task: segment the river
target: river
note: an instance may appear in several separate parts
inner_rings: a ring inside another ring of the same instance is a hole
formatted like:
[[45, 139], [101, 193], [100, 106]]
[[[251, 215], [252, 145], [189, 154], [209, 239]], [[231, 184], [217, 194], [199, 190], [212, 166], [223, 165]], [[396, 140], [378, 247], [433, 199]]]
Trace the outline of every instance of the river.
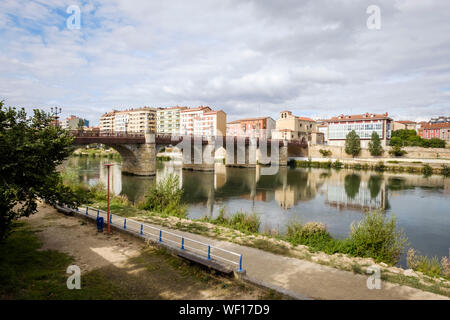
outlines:
[[[65, 171], [70, 173], [77, 181], [93, 185], [101, 181], [106, 185], [107, 173], [104, 163], [114, 163], [111, 175], [111, 190], [116, 194], [125, 194], [132, 203], [140, 200], [150, 186], [172, 172], [180, 177], [180, 184], [184, 189], [183, 199], [188, 205], [188, 214], [190, 218], [198, 218], [206, 215], [215, 217], [223, 206], [228, 214], [241, 210], [249, 213], [255, 212], [261, 216], [261, 231], [277, 230], [283, 234], [287, 223], [293, 220], [300, 222], [318, 221], [324, 223], [333, 236], [343, 238], [347, 236], [352, 222], [360, 220], [366, 210], [379, 209], [384, 210], [388, 216], [395, 214], [399, 227], [405, 231], [411, 246], [427, 256], [448, 256], [450, 244], [450, 179], [437, 175], [426, 177], [414, 174], [349, 170], [289, 168], [280, 168], [277, 175], [260, 175], [260, 169], [230, 168], [216, 163], [215, 172], [202, 172], [182, 170], [179, 164], [171, 162], [157, 162], [157, 176], [145, 177], [121, 175], [120, 161], [100, 158], [80, 157], [70, 157], [64, 164]], [[405, 267], [405, 256], [399, 263]]]

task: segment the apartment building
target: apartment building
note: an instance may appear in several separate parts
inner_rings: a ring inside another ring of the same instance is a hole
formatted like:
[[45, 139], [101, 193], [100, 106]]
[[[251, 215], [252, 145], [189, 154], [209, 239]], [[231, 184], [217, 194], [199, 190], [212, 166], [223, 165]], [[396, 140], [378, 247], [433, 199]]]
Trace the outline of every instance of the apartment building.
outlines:
[[276, 122], [270, 117], [258, 117], [256, 118], [249, 118], [237, 120], [228, 123], [226, 131], [227, 136], [238, 136], [251, 137], [264, 138], [268, 139], [271, 138], [272, 132], [276, 127]]
[[317, 132], [317, 125], [315, 121], [307, 117], [300, 117], [293, 115], [291, 111], [285, 110], [280, 113], [280, 118], [276, 120], [276, 129], [272, 133], [272, 138], [276, 139], [287, 140], [302, 140], [311, 141], [311, 136], [313, 132]]
[[387, 112], [384, 114], [372, 114], [368, 113], [355, 115], [339, 115], [328, 120], [328, 144], [333, 145], [344, 146], [347, 134], [354, 129], [360, 138], [361, 144], [362, 147], [367, 148], [373, 132], [377, 132], [381, 140], [383, 146], [387, 146], [390, 139], [393, 126], [393, 120], [389, 117]]
[[433, 124], [438, 123], [450, 123], [450, 117], [442, 116], [438, 116], [440, 117], [435, 117], [430, 119], [429, 123]]
[[156, 109], [148, 107], [141, 107], [143, 108], [125, 110], [128, 114], [128, 118], [127, 133], [142, 133], [149, 132], [156, 133]]
[[71, 115], [65, 119], [61, 121], [61, 128], [64, 129], [73, 130], [77, 130], [81, 121], [83, 125], [83, 127], [89, 127], [89, 121], [85, 119], [78, 117], [74, 115]]
[[427, 139], [437, 138], [440, 139], [447, 141], [445, 142], [450, 142], [450, 122], [443, 122], [439, 123], [427, 123], [422, 125], [419, 134], [422, 138]]
[[158, 108], [156, 112], [157, 114], [157, 131], [159, 134], [176, 135], [182, 135], [181, 128], [181, 111], [189, 108], [185, 107], [174, 106], [176, 107], [162, 108]]
[[114, 131], [116, 132], [120, 132], [124, 133], [128, 131], [129, 114], [128, 110], [124, 110], [126, 111], [119, 111], [115, 113], [114, 120]]
[[181, 134], [184, 135], [206, 136], [225, 135], [226, 133], [226, 113], [220, 109], [216, 111], [206, 106], [200, 106], [200, 107], [181, 110]]
[[114, 127], [115, 121], [115, 114], [119, 111], [114, 110], [113, 111], [105, 113], [100, 117], [99, 124], [100, 132], [114, 132], [115, 130], [115, 125]]

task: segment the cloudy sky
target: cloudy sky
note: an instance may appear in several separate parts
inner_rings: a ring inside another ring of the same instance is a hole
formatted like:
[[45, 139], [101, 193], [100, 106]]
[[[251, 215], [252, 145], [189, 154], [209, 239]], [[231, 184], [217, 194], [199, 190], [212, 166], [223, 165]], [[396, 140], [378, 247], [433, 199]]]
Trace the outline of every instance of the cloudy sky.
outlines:
[[[83, 116], [95, 124], [102, 113], [109, 110], [143, 106], [208, 105], [226, 111], [230, 120], [246, 117], [267, 115], [277, 119], [281, 110], [290, 109], [298, 116], [327, 117], [342, 113], [387, 112], [396, 119], [422, 120], [437, 115], [450, 115], [450, 0], [381, 0], [359, 1], [285, 0], [155, 1], [107, 0], [103, 1], [49, 0], [42, 1], [0, 0], [0, 99], [13, 106], [23, 106], [29, 111], [36, 107], [48, 109], [53, 106], [62, 106], [64, 116], [71, 114]], [[381, 13], [381, 28], [377, 30], [367, 28], [368, 5], [378, 5]], [[65, 10], [71, 5], [79, 6], [81, 13], [81, 29], [68, 29], [66, 21], [72, 15]]]

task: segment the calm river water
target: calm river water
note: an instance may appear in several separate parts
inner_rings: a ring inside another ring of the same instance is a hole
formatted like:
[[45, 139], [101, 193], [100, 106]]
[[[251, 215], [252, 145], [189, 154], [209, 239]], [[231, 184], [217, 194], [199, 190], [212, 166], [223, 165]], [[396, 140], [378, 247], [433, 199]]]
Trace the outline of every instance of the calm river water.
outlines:
[[[314, 169], [298, 169], [280, 168], [278, 175], [262, 176], [259, 169], [228, 168], [220, 164], [216, 164], [215, 172], [198, 172], [182, 170], [180, 165], [172, 162], [158, 162], [156, 177], [144, 177], [121, 175], [120, 162], [97, 158], [79, 157], [70, 157], [65, 164], [65, 169], [75, 178], [92, 186], [100, 181], [106, 185], [106, 168], [102, 165], [108, 161], [117, 164], [112, 167], [111, 184], [114, 193], [127, 195], [131, 202], [138, 201], [145, 193], [149, 186], [171, 173], [179, 175], [181, 184], [184, 189], [184, 201], [188, 203], [189, 217], [216, 216], [223, 206], [228, 214], [239, 210], [258, 213], [261, 217], [261, 230], [277, 229], [284, 233], [286, 224], [293, 219], [302, 222], [316, 221], [325, 223], [333, 236], [344, 238], [349, 234], [351, 222], [362, 219], [364, 211], [372, 209], [383, 209], [388, 216], [395, 214], [399, 226], [404, 229], [411, 246], [428, 256], [448, 256], [450, 244], [450, 179], [435, 175], [426, 178], [420, 175], [397, 173], [378, 173], [369, 171]], [[406, 265], [403, 257], [400, 265]]]

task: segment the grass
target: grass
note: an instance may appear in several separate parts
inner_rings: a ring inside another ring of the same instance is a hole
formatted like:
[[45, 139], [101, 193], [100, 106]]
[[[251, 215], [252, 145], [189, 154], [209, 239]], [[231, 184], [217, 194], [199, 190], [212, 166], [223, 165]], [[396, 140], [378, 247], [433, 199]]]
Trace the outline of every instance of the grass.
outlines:
[[261, 224], [260, 218], [256, 213], [248, 214], [244, 212], [237, 212], [231, 216], [226, 216], [224, 207], [220, 209], [219, 215], [215, 218], [211, 218], [205, 217], [200, 220], [203, 221], [222, 226], [228, 227], [242, 232], [248, 234], [254, 233], [258, 233]]
[[407, 253], [407, 263], [408, 267], [414, 270], [419, 271], [423, 273], [432, 277], [443, 277], [450, 280], [450, 265], [448, 257], [444, 257], [440, 260], [436, 257], [429, 258], [421, 255], [414, 250], [415, 249], [410, 248]]

